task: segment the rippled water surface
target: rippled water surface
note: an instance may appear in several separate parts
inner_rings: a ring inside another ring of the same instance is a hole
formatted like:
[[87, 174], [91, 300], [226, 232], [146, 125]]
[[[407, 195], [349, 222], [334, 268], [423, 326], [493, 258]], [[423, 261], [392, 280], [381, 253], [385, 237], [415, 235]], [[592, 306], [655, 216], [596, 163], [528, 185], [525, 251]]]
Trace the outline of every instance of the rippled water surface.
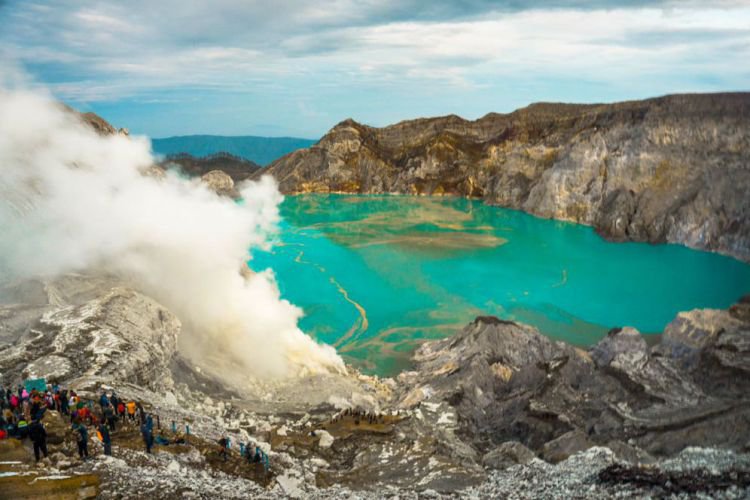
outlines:
[[606, 242], [586, 226], [536, 218], [521, 212], [488, 206], [481, 202], [463, 199], [391, 196], [304, 195], [286, 198], [282, 206], [283, 224], [279, 240], [270, 252], [255, 252], [250, 266], [256, 269], [273, 268], [283, 296], [306, 311], [300, 326], [314, 337], [335, 346], [343, 356], [367, 372], [391, 375], [407, 366], [410, 353], [421, 340], [448, 336], [478, 315], [491, 314], [532, 324], [551, 337], [582, 345], [594, 343], [613, 326], [631, 325], [646, 333], [660, 332], [677, 312], [698, 307], [725, 307], [750, 290], [750, 266], [730, 258], [673, 245]]

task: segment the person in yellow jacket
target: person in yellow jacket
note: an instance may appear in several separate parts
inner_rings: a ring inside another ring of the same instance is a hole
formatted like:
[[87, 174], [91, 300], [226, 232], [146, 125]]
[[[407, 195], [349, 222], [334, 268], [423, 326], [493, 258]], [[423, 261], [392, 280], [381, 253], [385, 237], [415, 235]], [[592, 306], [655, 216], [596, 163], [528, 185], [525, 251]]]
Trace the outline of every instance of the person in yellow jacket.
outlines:
[[131, 400], [126, 405], [128, 416], [131, 421], [135, 421], [135, 415], [137, 406], [135, 402]]

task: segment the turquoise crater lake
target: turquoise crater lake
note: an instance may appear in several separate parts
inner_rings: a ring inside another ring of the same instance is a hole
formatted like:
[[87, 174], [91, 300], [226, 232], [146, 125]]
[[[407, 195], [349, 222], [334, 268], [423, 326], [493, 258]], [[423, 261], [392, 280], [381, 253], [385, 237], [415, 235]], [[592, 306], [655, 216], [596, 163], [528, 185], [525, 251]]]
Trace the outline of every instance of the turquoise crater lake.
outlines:
[[681, 311], [704, 307], [725, 308], [750, 291], [750, 266], [729, 257], [689, 249], [681, 246], [606, 242], [589, 227], [533, 217], [522, 212], [488, 206], [479, 201], [456, 198], [387, 196], [302, 195], [287, 197], [282, 205], [283, 227], [271, 251], [254, 251], [250, 267], [256, 270], [273, 268], [283, 297], [305, 310], [300, 327], [318, 340], [334, 345], [347, 361], [369, 373], [391, 375], [408, 366], [410, 354], [421, 341], [449, 336], [477, 316], [488, 314], [532, 324], [548, 336], [579, 345], [591, 345], [613, 327], [630, 325], [645, 333], [658, 333]]

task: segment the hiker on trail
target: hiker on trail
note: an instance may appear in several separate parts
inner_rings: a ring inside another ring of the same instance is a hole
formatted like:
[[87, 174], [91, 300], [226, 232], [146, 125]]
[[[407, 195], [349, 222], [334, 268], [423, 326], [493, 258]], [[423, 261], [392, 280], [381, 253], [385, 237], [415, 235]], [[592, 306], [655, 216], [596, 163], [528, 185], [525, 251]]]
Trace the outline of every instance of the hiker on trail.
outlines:
[[255, 450], [255, 454], [253, 460], [254, 463], [260, 463], [262, 459], [262, 451], [260, 447], [256, 445]]
[[77, 417], [83, 422], [87, 420], [88, 419], [90, 424], [91, 422], [91, 417], [89, 408], [84, 405], [82, 404], [84, 403], [80, 403], [78, 404], [79, 408], [77, 411]]
[[98, 425], [98, 430], [103, 446], [105, 455], [111, 456], [111, 440], [109, 428], [107, 424], [103, 421]]
[[136, 403], [135, 402], [131, 400], [126, 405], [127, 413], [129, 418], [131, 422], [135, 422]]
[[102, 411], [107, 407], [109, 406], [109, 399], [106, 394], [106, 392], [103, 392], [101, 396], [99, 401]]
[[147, 453], [151, 453], [151, 449], [153, 445], [154, 441], [153, 430], [153, 422], [151, 416], [149, 415], [145, 423], [141, 425], [141, 431], [144, 441], [146, 448]]
[[136, 404], [138, 417], [139, 419], [140, 425], [142, 425], [146, 423], [146, 413], [141, 403], [139, 402]]
[[155, 443], [159, 445], [164, 446], [169, 445], [170, 443], [169, 439], [164, 436], [162, 432], [160, 432], [155, 438]]
[[227, 453], [229, 441], [226, 437], [222, 437], [218, 442], [220, 446], [221, 450], [220, 452], [222, 457], [224, 461], [227, 461], [228, 454]]
[[108, 426], [111, 428], [112, 432], [116, 432], [116, 419], [114, 409], [112, 405], [108, 405], [104, 410], [104, 412], [102, 420], [107, 422]]
[[126, 408], [125, 404], [121, 401], [120, 400], [117, 406], [117, 413], [122, 421], [125, 422], [126, 414]]
[[254, 458], [255, 450], [255, 445], [248, 443], [248, 444], [245, 449], [245, 453], [244, 456], [248, 463], [252, 463]]
[[38, 420], [34, 420], [29, 427], [28, 433], [33, 445], [36, 462], [39, 462], [40, 458], [40, 453], [43, 453], [45, 459], [48, 455], [47, 446], [47, 433], [42, 423]]
[[66, 390], [62, 390], [59, 395], [60, 406], [60, 410], [63, 415], [68, 415], [69, 413], [69, 405], [68, 394]]
[[86, 427], [80, 420], [81, 419], [77, 419], [72, 426], [73, 430], [76, 434], [79, 455], [82, 460], [86, 460], [89, 456], [88, 451], [88, 447], [87, 443], [88, 439], [88, 431]]

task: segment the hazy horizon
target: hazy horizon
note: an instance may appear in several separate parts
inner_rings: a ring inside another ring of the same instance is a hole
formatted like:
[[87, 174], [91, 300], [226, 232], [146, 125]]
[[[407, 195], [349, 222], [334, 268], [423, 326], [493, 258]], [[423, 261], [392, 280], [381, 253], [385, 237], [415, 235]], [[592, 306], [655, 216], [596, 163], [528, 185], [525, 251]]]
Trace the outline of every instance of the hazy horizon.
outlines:
[[750, 89], [750, 5], [744, 1], [609, 0], [471, 1], [442, 2], [396, 1], [275, 2], [272, 9], [262, 2], [222, 0], [209, 4], [169, 0], [155, 4], [138, 0], [123, 6], [117, 2], [0, 0], [0, 61], [3, 66], [20, 66], [38, 85], [50, 88], [57, 98], [78, 109], [95, 112], [117, 126], [155, 138], [201, 135], [319, 138], [335, 124], [349, 117], [368, 125], [382, 126], [408, 119], [454, 114], [473, 120], [491, 112], [506, 113], [539, 101], [590, 103], [640, 99], [675, 93], [742, 91]]

